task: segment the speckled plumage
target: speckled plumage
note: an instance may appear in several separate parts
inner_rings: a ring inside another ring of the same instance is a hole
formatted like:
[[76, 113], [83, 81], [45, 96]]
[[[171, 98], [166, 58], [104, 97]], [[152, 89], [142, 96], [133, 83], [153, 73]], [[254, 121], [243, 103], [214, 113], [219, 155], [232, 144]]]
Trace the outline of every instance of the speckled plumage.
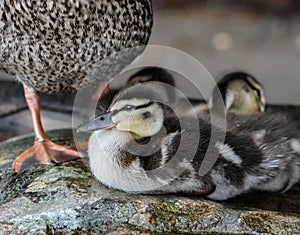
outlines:
[[115, 55], [114, 52], [118, 52], [126, 48], [146, 45], [150, 36], [152, 25], [152, 9], [151, 0], [59, 0], [36, 1], [24, 0], [1, 0], [0, 5], [0, 70], [15, 76], [22, 82], [41, 92], [50, 93], [71, 92], [87, 86], [97, 79], [108, 79], [117, 74], [122, 68], [128, 64], [141, 52], [143, 48], [136, 50]]

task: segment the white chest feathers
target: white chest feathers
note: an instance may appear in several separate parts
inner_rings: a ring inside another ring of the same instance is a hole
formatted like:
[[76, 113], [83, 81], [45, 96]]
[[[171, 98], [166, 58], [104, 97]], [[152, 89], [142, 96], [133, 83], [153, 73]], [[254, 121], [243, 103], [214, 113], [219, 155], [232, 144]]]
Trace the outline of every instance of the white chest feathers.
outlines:
[[121, 153], [128, 150], [122, 149], [131, 138], [129, 134], [125, 132], [107, 131], [100, 130], [93, 133], [89, 141], [89, 149], [90, 167], [92, 172], [96, 178], [98, 180], [104, 184], [112, 188], [123, 190], [127, 192], [137, 193], [140, 192], [150, 191], [157, 188], [163, 184], [158, 178], [154, 179], [149, 177], [146, 172], [141, 166], [139, 158], [133, 159], [129, 164], [123, 163]]

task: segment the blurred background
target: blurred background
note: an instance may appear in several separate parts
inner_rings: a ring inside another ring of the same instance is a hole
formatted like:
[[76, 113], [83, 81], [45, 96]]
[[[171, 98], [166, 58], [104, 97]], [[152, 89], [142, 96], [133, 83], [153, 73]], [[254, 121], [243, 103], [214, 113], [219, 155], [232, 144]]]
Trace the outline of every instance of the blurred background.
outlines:
[[[150, 44], [164, 45], [180, 49], [188, 53], [201, 62], [216, 79], [226, 72], [234, 70], [244, 70], [252, 74], [264, 84], [268, 102], [279, 104], [300, 104], [300, 1], [294, 0], [209, 0], [154, 0], [155, 12], [155, 24]], [[211, 86], [206, 88], [210, 90]]]
[[[267, 101], [274, 104], [300, 104], [300, 1], [296, 0], [160, 0], [153, 0], [155, 20], [150, 44], [168, 46], [182, 50], [199, 60], [217, 80], [225, 72], [236, 70], [243, 70], [252, 74], [265, 85]], [[6, 75], [0, 75], [0, 141], [16, 135], [32, 132], [31, 121], [23, 96], [22, 86], [7, 80]], [[74, 96], [69, 94], [57, 96], [41, 95], [43, 122], [48, 129], [56, 129], [66, 127], [71, 127], [72, 100]], [[207, 91], [212, 90], [211, 84], [202, 84]]]

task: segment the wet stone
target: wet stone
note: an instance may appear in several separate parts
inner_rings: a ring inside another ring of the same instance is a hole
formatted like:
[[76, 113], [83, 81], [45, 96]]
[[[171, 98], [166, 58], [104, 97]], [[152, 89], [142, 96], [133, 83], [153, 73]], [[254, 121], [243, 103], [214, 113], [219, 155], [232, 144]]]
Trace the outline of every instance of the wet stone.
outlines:
[[[54, 166], [36, 166], [19, 173], [14, 173], [11, 168], [14, 158], [33, 143], [33, 135], [27, 135], [0, 143], [0, 234], [92, 234], [96, 233], [111, 234], [172, 234], [176, 233], [219, 234], [241, 233], [254, 234], [300, 234], [300, 215], [299, 185], [295, 187], [286, 194], [274, 194], [262, 192], [258, 192], [241, 196], [226, 202], [216, 202], [199, 197], [188, 197], [172, 195], [151, 196], [143, 195], [131, 195], [115, 190], [109, 189], [94, 180], [89, 170], [87, 159], [83, 159]], [[50, 131], [48, 135], [56, 142], [62, 144], [71, 144], [73, 135], [71, 130]]]

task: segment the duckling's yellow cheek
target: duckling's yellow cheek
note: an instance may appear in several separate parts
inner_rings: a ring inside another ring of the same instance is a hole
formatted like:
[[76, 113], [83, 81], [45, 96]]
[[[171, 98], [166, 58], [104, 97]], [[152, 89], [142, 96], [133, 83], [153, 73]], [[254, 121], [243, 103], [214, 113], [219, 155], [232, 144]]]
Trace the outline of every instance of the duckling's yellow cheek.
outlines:
[[137, 118], [129, 122], [129, 131], [141, 137], [147, 137], [152, 136], [159, 132], [162, 127], [162, 123], [157, 121], [155, 118], [144, 119], [140, 118]]
[[135, 120], [130, 120], [128, 124], [130, 130], [133, 130], [138, 129], [143, 127], [143, 124], [138, 120], [137, 120], [133, 119]]
[[250, 106], [249, 110], [249, 114], [254, 114], [260, 112], [260, 109], [258, 105], [257, 104], [256, 102], [254, 105]]
[[142, 119], [132, 118], [134, 119], [130, 120], [128, 126], [129, 124], [129, 129], [134, 132], [139, 133], [137, 132], [142, 132], [146, 134], [150, 128], [150, 124], [149, 122]]
[[125, 112], [121, 112], [112, 117], [112, 122], [117, 126], [115, 127], [119, 130], [125, 131], [129, 130], [129, 121], [130, 121], [128, 116]]
[[252, 94], [252, 96], [250, 96], [250, 98], [248, 102], [248, 106], [250, 114], [256, 113], [260, 111], [260, 101], [256, 95], [257, 94]]

